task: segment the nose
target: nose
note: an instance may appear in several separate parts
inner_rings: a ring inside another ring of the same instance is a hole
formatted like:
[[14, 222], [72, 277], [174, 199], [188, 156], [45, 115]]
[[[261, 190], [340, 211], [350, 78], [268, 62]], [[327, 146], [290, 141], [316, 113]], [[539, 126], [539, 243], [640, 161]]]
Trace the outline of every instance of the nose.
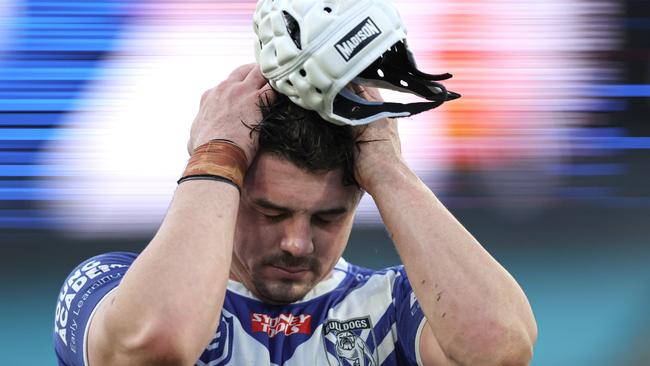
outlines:
[[310, 220], [305, 217], [295, 217], [284, 222], [284, 231], [280, 246], [282, 250], [289, 253], [295, 257], [305, 257], [313, 252], [314, 248], [312, 240], [312, 234]]

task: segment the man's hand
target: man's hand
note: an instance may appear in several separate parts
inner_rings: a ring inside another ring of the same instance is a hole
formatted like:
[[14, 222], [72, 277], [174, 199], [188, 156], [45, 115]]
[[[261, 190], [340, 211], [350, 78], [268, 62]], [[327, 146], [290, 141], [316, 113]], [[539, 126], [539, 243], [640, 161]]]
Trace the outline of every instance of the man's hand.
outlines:
[[[355, 127], [359, 134], [357, 140], [359, 144], [359, 151], [355, 163], [355, 178], [361, 187], [372, 195], [372, 189], [373, 185], [379, 182], [385, 175], [386, 169], [397, 167], [406, 167], [405, 161], [402, 159], [400, 140], [397, 127], [397, 120], [389, 118], [385, 118], [366, 125]], [[383, 101], [378, 89], [354, 84], [350, 84], [354, 92], [361, 97], [370, 101]]]
[[208, 90], [202, 95], [199, 112], [193, 122], [190, 135], [190, 139], [187, 146], [190, 154], [197, 147], [213, 139], [224, 139], [231, 140], [245, 151], [249, 164], [253, 159], [257, 149], [257, 136], [251, 133], [249, 126], [259, 123], [262, 117], [259, 107], [260, 97], [271, 101], [275, 98], [275, 94], [263, 76], [257, 64], [246, 64], [234, 70], [227, 79], [214, 88]]

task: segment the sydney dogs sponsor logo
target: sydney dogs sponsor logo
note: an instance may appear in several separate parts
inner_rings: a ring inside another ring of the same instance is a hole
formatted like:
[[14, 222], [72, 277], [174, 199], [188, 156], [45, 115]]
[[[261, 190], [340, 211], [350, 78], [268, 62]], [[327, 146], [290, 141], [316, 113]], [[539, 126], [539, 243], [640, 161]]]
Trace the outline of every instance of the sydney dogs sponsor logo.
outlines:
[[368, 17], [358, 25], [335, 44], [335, 47], [339, 54], [343, 57], [346, 62], [348, 61], [364, 48], [373, 40], [382, 33], [370, 17]]
[[301, 314], [297, 315], [289, 314], [281, 314], [276, 317], [272, 317], [266, 314], [255, 313], [251, 313], [252, 332], [265, 332], [270, 338], [274, 337], [278, 334], [290, 335], [298, 333], [305, 334], [311, 334], [311, 315]]

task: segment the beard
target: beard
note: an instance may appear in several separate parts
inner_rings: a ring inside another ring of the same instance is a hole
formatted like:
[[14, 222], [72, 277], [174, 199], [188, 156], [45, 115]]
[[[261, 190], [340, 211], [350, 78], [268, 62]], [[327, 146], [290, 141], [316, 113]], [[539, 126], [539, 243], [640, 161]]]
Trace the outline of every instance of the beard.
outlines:
[[314, 287], [321, 276], [321, 264], [313, 257], [295, 257], [287, 253], [283, 253], [272, 257], [265, 258], [257, 268], [262, 268], [266, 266], [276, 266], [286, 268], [305, 268], [309, 273], [309, 278], [302, 281], [298, 281], [290, 279], [269, 279], [260, 275], [259, 271], [252, 276], [252, 283], [259, 297], [264, 301], [279, 304], [288, 304], [300, 300]]

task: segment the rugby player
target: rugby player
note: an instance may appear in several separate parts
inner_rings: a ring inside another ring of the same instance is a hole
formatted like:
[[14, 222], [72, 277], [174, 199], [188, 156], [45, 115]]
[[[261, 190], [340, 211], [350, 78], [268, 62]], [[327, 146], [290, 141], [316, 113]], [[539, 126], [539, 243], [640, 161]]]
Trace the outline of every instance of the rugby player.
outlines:
[[[506, 365], [529, 365], [537, 331], [534, 317], [525, 294], [513, 278], [453, 216], [404, 161], [395, 120], [383, 119], [361, 127], [339, 126], [323, 121], [315, 112], [304, 110], [272, 91], [255, 63], [238, 67], [228, 79], [203, 94], [187, 147], [192, 155], [164, 219], [154, 238], [140, 254], [119, 252], [102, 254], [81, 263], [64, 282], [57, 304], [54, 334], [56, 354], [60, 365]], [[371, 195], [404, 265], [378, 270], [365, 269], [341, 259], [352, 229], [355, 210], [364, 191]], [[366, 99], [381, 100], [376, 89], [354, 86], [354, 91]], [[143, 146], [156, 143], [153, 135]]]

